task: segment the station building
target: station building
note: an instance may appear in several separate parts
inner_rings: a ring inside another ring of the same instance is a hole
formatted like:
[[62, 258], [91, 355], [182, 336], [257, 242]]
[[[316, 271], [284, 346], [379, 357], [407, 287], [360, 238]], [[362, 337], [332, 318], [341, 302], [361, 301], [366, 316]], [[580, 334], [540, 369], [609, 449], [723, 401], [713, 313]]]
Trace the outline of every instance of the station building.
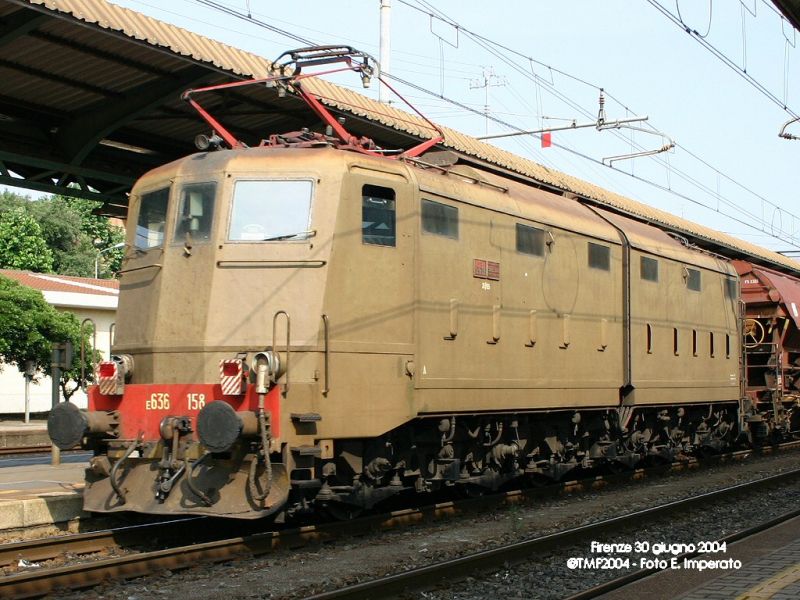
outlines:
[[[0, 269], [0, 275], [12, 279], [25, 286], [42, 292], [45, 301], [58, 310], [71, 312], [81, 321], [89, 317], [95, 322], [97, 329], [97, 348], [105, 359], [109, 355], [111, 326], [115, 321], [119, 289], [118, 280], [77, 277]], [[24, 414], [25, 378], [16, 365], [0, 363], [0, 415]], [[51, 407], [51, 378], [40, 372], [30, 386], [30, 413], [49, 411]], [[87, 404], [86, 395], [79, 389], [72, 395], [71, 400], [83, 409]], [[81, 351], [76, 347], [75, 352]]]

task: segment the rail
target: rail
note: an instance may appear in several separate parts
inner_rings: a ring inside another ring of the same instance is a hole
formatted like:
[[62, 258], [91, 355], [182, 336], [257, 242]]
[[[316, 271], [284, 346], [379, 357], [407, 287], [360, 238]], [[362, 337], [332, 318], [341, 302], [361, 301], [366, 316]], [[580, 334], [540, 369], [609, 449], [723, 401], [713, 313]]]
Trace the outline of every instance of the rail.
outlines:
[[[657, 506], [555, 533], [478, 552], [339, 589], [310, 596], [305, 600], [330, 600], [359, 599], [367, 597], [380, 598], [427, 588], [445, 581], [451, 585], [456, 579], [474, 576], [476, 572], [485, 572], [502, 567], [507, 564], [517, 564], [528, 559], [533, 555], [551, 552], [562, 547], [596, 539], [606, 534], [616, 534], [623, 528], [639, 525], [653, 519], [684, 512], [688, 509], [749, 492], [763, 487], [781, 484], [800, 477], [800, 469], [791, 471]], [[798, 509], [792, 513], [792, 517], [800, 514]], [[587, 595], [579, 598], [595, 597]]]
[[[37, 444], [39, 445], [21, 446], [14, 446], [0, 447], [0, 456], [7, 456], [50, 453], [52, 449], [51, 445]], [[70, 450], [81, 450], [80, 446], [76, 446]]]
[[[686, 461], [604, 477], [592, 477], [545, 487], [511, 491], [489, 496], [395, 511], [354, 520], [288, 529], [251, 532], [260, 525], [258, 521], [214, 523], [213, 519], [198, 517], [125, 527], [117, 529], [0, 545], [0, 566], [15, 564], [21, 559], [34, 562], [53, 559], [66, 555], [83, 555], [151, 543], [156, 538], [168, 544], [175, 542], [182, 545], [149, 552], [132, 553], [105, 559], [11, 574], [0, 579], [0, 597], [32, 598], [44, 596], [58, 589], [91, 587], [113, 579], [130, 578], [149, 575], [160, 570], [188, 568], [203, 562], [221, 562], [245, 556], [254, 556], [280, 549], [290, 549], [379, 530], [419, 523], [537, 498], [597, 489], [611, 483], [645, 479], [650, 474], [698, 467], [702, 463], [694, 458]], [[511, 549], [501, 549], [462, 558], [466, 576], [475, 572], [477, 563], [482, 570], [486, 565], [518, 561], [537, 548], [560, 544], [583, 535], [596, 535], [601, 527], [617, 528], [636, 515], [644, 517], [703, 503], [726, 494], [744, 493], [758, 486], [776, 484], [800, 476], [798, 469], [617, 518], [519, 543]], [[368, 582], [346, 589], [319, 595], [317, 599], [338, 598], [358, 598], [369, 588], [373, 597], [397, 589], [420, 586], [443, 577], [441, 563], [392, 577], [388, 583]], [[747, 450], [717, 456], [702, 462], [711, 464], [745, 458], [754, 452]], [[774, 451], [800, 448], [800, 442], [791, 442], [765, 449], [766, 455]], [[218, 535], [227, 538], [207, 540]]]
[[[592, 587], [567, 597], [565, 600], [588, 600], [621, 588], [664, 570], [659, 568], [641, 569]], [[800, 515], [800, 509], [795, 509], [764, 522], [721, 538], [717, 541], [729, 544], [752, 536], [783, 523]], [[679, 564], [683, 564], [684, 560], [700, 556], [702, 552], [687, 552], [674, 557]]]

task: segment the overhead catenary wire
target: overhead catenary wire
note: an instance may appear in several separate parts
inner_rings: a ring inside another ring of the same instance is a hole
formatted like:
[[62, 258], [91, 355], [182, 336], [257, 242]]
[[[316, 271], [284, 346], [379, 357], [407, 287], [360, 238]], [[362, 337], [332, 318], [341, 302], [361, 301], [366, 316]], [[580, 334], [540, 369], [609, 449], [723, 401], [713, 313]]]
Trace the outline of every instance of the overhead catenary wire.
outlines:
[[676, 25], [688, 33], [690, 37], [698, 42], [725, 65], [753, 87], [761, 94], [790, 115], [794, 117], [799, 116], [790, 107], [751, 75], [743, 68], [738, 65], [720, 50], [713, 45], [706, 39], [698, 35], [694, 35], [694, 31], [684, 26], [680, 18], [675, 15], [663, 6], [656, 0], [647, 0], [647, 2]]
[[[768, 233], [775, 238], [800, 248], [799, 242], [792, 237], [787, 238], [780, 232], [767, 232], [768, 222], [728, 200], [723, 200], [724, 204], [740, 212], [744, 212], [760, 223], [761, 227], [732, 215], [721, 211], [674, 189], [670, 186], [664, 186], [652, 180], [603, 164], [598, 160], [563, 144], [553, 144], [553, 146], [595, 164], [609, 168], [618, 173], [623, 173], [629, 177], [722, 215], [733, 221], [762, 233]], [[213, 0], [194, 0], [198, 3], [245, 21], [306, 45], [316, 45], [315, 41], [295, 34], [247, 15]], [[448, 103], [470, 113], [486, 118], [486, 114], [463, 103], [394, 75], [387, 74], [388, 78], [426, 95]], [[534, 74], [529, 76], [528, 72], [509, 60], [515, 70], [521, 70], [523, 75], [545, 84], [544, 88], [551, 92], [555, 91], [560, 100], [585, 115], [590, 114], [576, 103], [556, 90], [544, 79]], [[514, 54], [542, 65], [554, 72], [589, 86], [596, 87], [591, 83], [528, 57], [521, 53], [508, 49]], [[710, 188], [688, 175], [676, 170], [678, 177], [708, 193]], [[490, 45], [495, 43], [486, 38], [459, 26], [462, 32], [471, 34], [480, 40], [488, 40], [479, 45], [496, 56]], [[489, 114], [489, 120], [513, 131], [521, 131], [522, 128]], [[608, 93], [609, 98], [629, 110], [627, 106]], [[737, 184], [743, 189], [749, 189], [724, 174], [725, 178]], [[759, 198], [773, 206], [778, 210], [784, 210], [760, 196]], [[718, 169], [709, 166], [707, 162], [701, 161], [707, 166], [720, 173]], [[783, 211], [794, 219], [796, 215]], [[403, 4], [408, 5], [404, 0], [400, 0]], [[718, 197], [712, 190], [711, 195]], [[501, 43], [498, 47], [506, 48]]]
[[[577, 82], [596, 89], [601, 88], [585, 80], [540, 62], [526, 55], [503, 44], [471, 31], [446, 15], [426, 0], [415, 0], [427, 10], [411, 5], [407, 0], [398, 0], [402, 3], [424, 14], [428, 14], [426, 10], [456, 28], [469, 37], [477, 38], [476, 43], [528, 78], [532, 75], [535, 81], [547, 81], [534, 74], [530, 74], [524, 69], [506, 57], [498, 53], [487, 45], [495, 46], [526, 60], [535, 62]], [[683, 145], [675, 144], [680, 148], [699, 161], [705, 166], [776, 210], [784, 212], [799, 222], [800, 218], [742, 184], [690, 151]], [[650, 158], [676, 174], [681, 179], [718, 198], [719, 194], [710, 191], [709, 187], [669, 164], [669, 161], [659, 156], [651, 156]], [[554, 94], [564, 102], [587, 117], [594, 115], [558, 92]], [[726, 204], [737, 211], [744, 212], [758, 219], [758, 217], [737, 204], [726, 201]], [[606, 91], [606, 95], [626, 110], [630, 110], [628, 106]], [[640, 150], [646, 150], [643, 146], [630, 140], [632, 146]], [[651, 124], [647, 123], [654, 133], [659, 133]], [[764, 219], [759, 219], [765, 228], [768, 224]], [[612, 130], [613, 134], [620, 138], [620, 132]], [[555, 93], [554, 89], [548, 85], [548, 92]], [[672, 191], [672, 187], [668, 187], [666, 191]], [[714, 208], [700, 204], [712, 210]], [[640, 179], [646, 182], [651, 181], [646, 179]], [[726, 216], [728, 214], [715, 211]]]

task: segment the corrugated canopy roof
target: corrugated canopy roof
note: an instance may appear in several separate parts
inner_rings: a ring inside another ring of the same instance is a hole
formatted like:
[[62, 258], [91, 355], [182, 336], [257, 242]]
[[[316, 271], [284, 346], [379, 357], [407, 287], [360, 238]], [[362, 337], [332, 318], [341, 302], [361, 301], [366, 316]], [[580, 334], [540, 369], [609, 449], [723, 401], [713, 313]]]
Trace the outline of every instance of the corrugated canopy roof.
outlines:
[[783, 14], [790, 22], [795, 29], [800, 29], [800, 1], [796, 0], [773, 0], [773, 2]]
[[[192, 138], [208, 128], [179, 97], [186, 88], [267, 75], [268, 60], [101, 0], [0, 0], [0, 79], [4, 84], [0, 92], [0, 182], [57, 192], [72, 184], [74, 194], [103, 200], [107, 214], [122, 214], [131, 183], [146, 170], [193, 151]], [[445, 146], [469, 157], [486, 167], [582, 198], [679, 233], [700, 246], [733, 257], [748, 257], [798, 274], [800, 263], [765, 249], [661, 211], [518, 156], [445, 127]], [[269, 134], [307, 127], [313, 117], [296, 97], [279, 98], [274, 90], [254, 86], [230, 91], [204, 101], [232, 132], [248, 143], [256, 143]], [[328, 82], [318, 80], [307, 83], [333, 111], [348, 117], [348, 127], [356, 134], [369, 136], [385, 147], [407, 147], [414, 139], [433, 135], [428, 125], [418, 117]], [[9, 170], [23, 176], [25, 180], [12, 179]]]

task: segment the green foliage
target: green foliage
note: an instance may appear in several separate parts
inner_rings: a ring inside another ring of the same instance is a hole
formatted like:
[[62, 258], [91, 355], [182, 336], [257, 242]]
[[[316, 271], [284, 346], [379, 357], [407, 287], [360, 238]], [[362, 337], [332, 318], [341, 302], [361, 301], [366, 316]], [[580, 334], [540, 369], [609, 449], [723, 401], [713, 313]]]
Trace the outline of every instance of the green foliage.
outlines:
[[[20, 372], [24, 371], [25, 360], [34, 360], [37, 372], [49, 373], [51, 369], [52, 344], [71, 341], [74, 349], [72, 367], [64, 372], [61, 381], [61, 389], [67, 399], [79, 388], [80, 370], [80, 324], [74, 314], [58, 311], [46, 302], [41, 292], [26, 287], [10, 279], [0, 276], [0, 359], [5, 363], [15, 362]], [[87, 374], [91, 374], [91, 358], [94, 352], [90, 344], [90, 331], [87, 331], [84, 340], [86, 351], [84, 368]]]
[[35, 220], [40, 229], [39, 237], [43, 239], [52, 256], [51, 264], [47, 267], [14, 266], [0, 262], [0, 266], [11, 268], [54, 272], [64, 275], [93, 277], [95, 260], [100, 256], [100, 275], [108, 277], [121, 268], [124, 249], [114, 249], [99, 255], [99, 251], [124, 241], [124, 229], [111, 225], [108, 219], [92, 214], [98, 203], [92, 201], [61, 196], [53, 196], [40, 200], [33, 200], [4, 190], [0, 195], [0, 220], [5, 214], [20, 210]]
[[21, 207], [15, 207], [0, 214], [0, 267], [4, 268], [42, 272], [52, 271], [53, 266], [53, 254], [43, 237], [42, 230], [38, 222]]

